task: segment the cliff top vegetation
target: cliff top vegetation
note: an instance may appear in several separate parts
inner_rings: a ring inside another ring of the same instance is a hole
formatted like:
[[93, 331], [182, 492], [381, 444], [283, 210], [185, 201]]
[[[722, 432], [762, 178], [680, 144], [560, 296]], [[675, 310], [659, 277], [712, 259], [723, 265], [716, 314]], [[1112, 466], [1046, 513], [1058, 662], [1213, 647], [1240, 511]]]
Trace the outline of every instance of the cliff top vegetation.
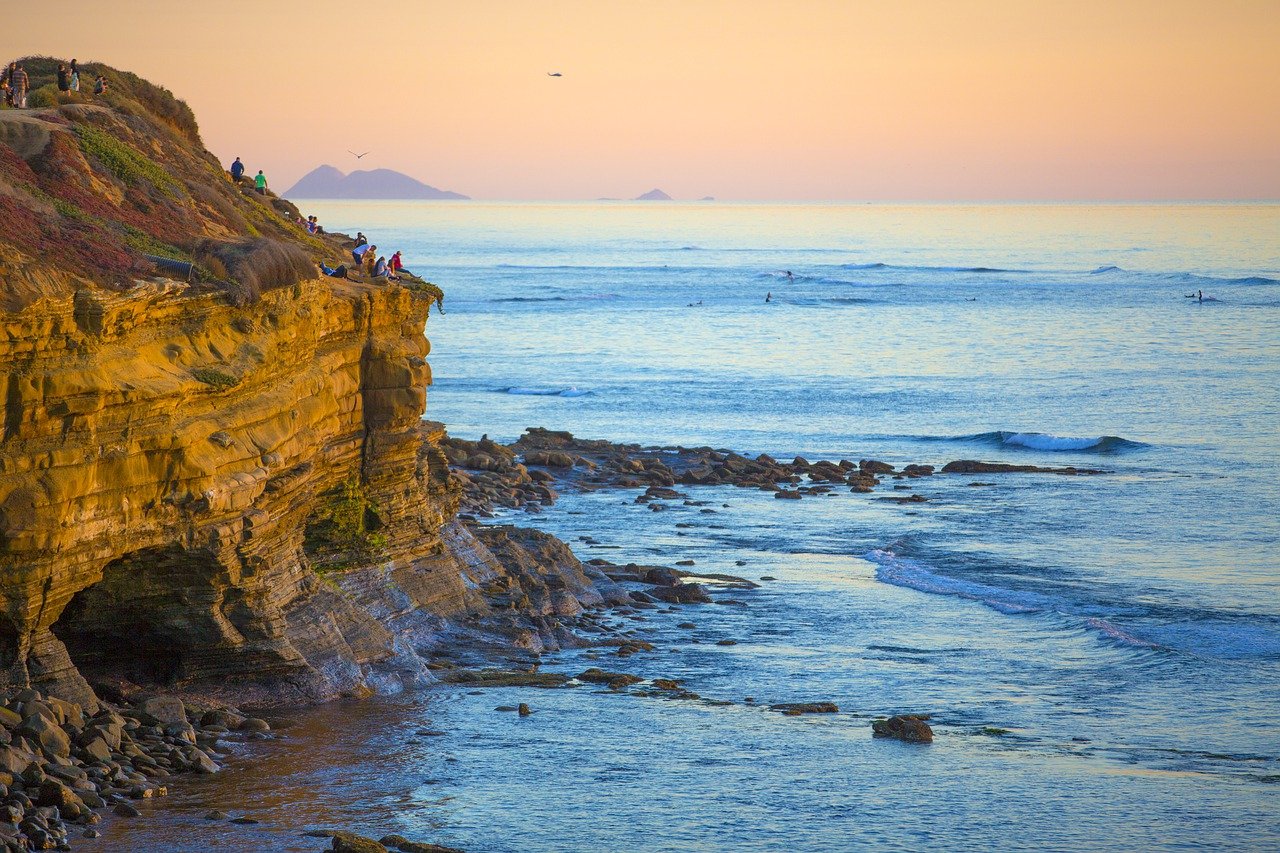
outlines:
[[[60, 61], [42, 56], [18, 60], [30, 78], [28, 109], [0, 109], [0, 261], [0, 310], [17, 310], [44, 296], [60, 297], [87, 285], [124, 290], [135, 280], [157, 274], [153, 256], [191, 264], [191, 280], [200, 288], [223, 290], [235, 302], [251, 301], [262, 290], [285, 286], [316, 275], [315, 258], [340, 256], [341, 237], [312, 237], [296, 224], [297, 208], [271, 193], [256, 194], [248, 177], [236, 183], [200, 140], [198, 125], [189, 106], [167, 90], [133, 74], [98, 63], [80, 64], [81, 92], [60, 92], [55, 79]], [[93, 79], [100, 73], [108, 80], [107, 92], [92, 95]]]

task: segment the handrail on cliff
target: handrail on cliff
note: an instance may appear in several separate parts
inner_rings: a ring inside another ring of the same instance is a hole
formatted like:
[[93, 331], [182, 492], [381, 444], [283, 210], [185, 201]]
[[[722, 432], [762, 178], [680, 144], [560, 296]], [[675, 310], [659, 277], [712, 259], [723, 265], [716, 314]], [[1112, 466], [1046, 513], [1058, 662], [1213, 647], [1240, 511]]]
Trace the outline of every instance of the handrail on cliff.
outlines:
[[190, 262], [181, 261], [174, 259], [151, 255], [143, 255], [143, 257], [154, 264], [160, 270], [182, 275], [186, 281], [190, 282], [194, 267], [194, 263]]

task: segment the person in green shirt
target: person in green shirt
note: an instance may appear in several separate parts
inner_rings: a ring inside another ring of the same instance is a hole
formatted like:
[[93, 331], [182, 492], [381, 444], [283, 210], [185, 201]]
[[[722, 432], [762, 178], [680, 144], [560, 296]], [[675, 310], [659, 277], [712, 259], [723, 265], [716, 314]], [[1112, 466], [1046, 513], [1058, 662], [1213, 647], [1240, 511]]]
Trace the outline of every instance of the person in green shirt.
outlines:
[[254, 180], [254, 185], [257, 193], [265, 195], [266, 191], [267, 183], [265, 176], [262, 170], [259, 170]]

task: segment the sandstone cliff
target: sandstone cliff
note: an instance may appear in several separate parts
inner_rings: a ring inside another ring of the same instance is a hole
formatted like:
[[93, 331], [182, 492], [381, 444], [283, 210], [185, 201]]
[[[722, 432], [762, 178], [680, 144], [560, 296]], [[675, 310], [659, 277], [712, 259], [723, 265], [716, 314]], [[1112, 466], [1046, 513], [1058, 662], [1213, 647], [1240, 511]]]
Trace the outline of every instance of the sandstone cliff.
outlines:
[[[533, 649], [557, 641], [555, 618], [600, 600], [571, 554], [553, 554], [552, 568], [509, 536], [490, 550], [454, 519], [459, 499], [440, 448], [444, 428], [422, 422], [430, 376], [424, 327], [436, 290], [273, 273], [216, 260], [244, 256], [221, 248], [270, 240], [269, 256], [340, 257], [341, 241], [311, 239], [291, 222], [288, 202], [243, 191], [202, 147], [188, 109], [163, 90], [122, 74], [112, 99], [0, 114], [0, 212], [25, 224], [0, 235], [0, 687], [30, 685], [93, 709], [93, 684], [118, 679], [198, 688], [240, 702], [299, 702], [391, 689], [427, 677], [423, 654], [470, 618], [510, 606], [491, 595], [497, 587], [526, 604], [522, 643]], [[169, 279], [147, 264], [148, 254], [187, 257], [198, 267], [189, 282]]]

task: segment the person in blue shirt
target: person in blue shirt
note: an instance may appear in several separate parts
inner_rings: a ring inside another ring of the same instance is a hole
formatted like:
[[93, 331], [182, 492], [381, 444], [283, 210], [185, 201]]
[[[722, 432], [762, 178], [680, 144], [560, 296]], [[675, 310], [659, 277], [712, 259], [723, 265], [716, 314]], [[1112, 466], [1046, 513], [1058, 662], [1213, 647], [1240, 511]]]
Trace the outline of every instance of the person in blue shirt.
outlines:
[[238, 182], [242, 176], [245, 170], [245, 168], [238, 156], [230, 167], [231, 175], [234, 181]]

